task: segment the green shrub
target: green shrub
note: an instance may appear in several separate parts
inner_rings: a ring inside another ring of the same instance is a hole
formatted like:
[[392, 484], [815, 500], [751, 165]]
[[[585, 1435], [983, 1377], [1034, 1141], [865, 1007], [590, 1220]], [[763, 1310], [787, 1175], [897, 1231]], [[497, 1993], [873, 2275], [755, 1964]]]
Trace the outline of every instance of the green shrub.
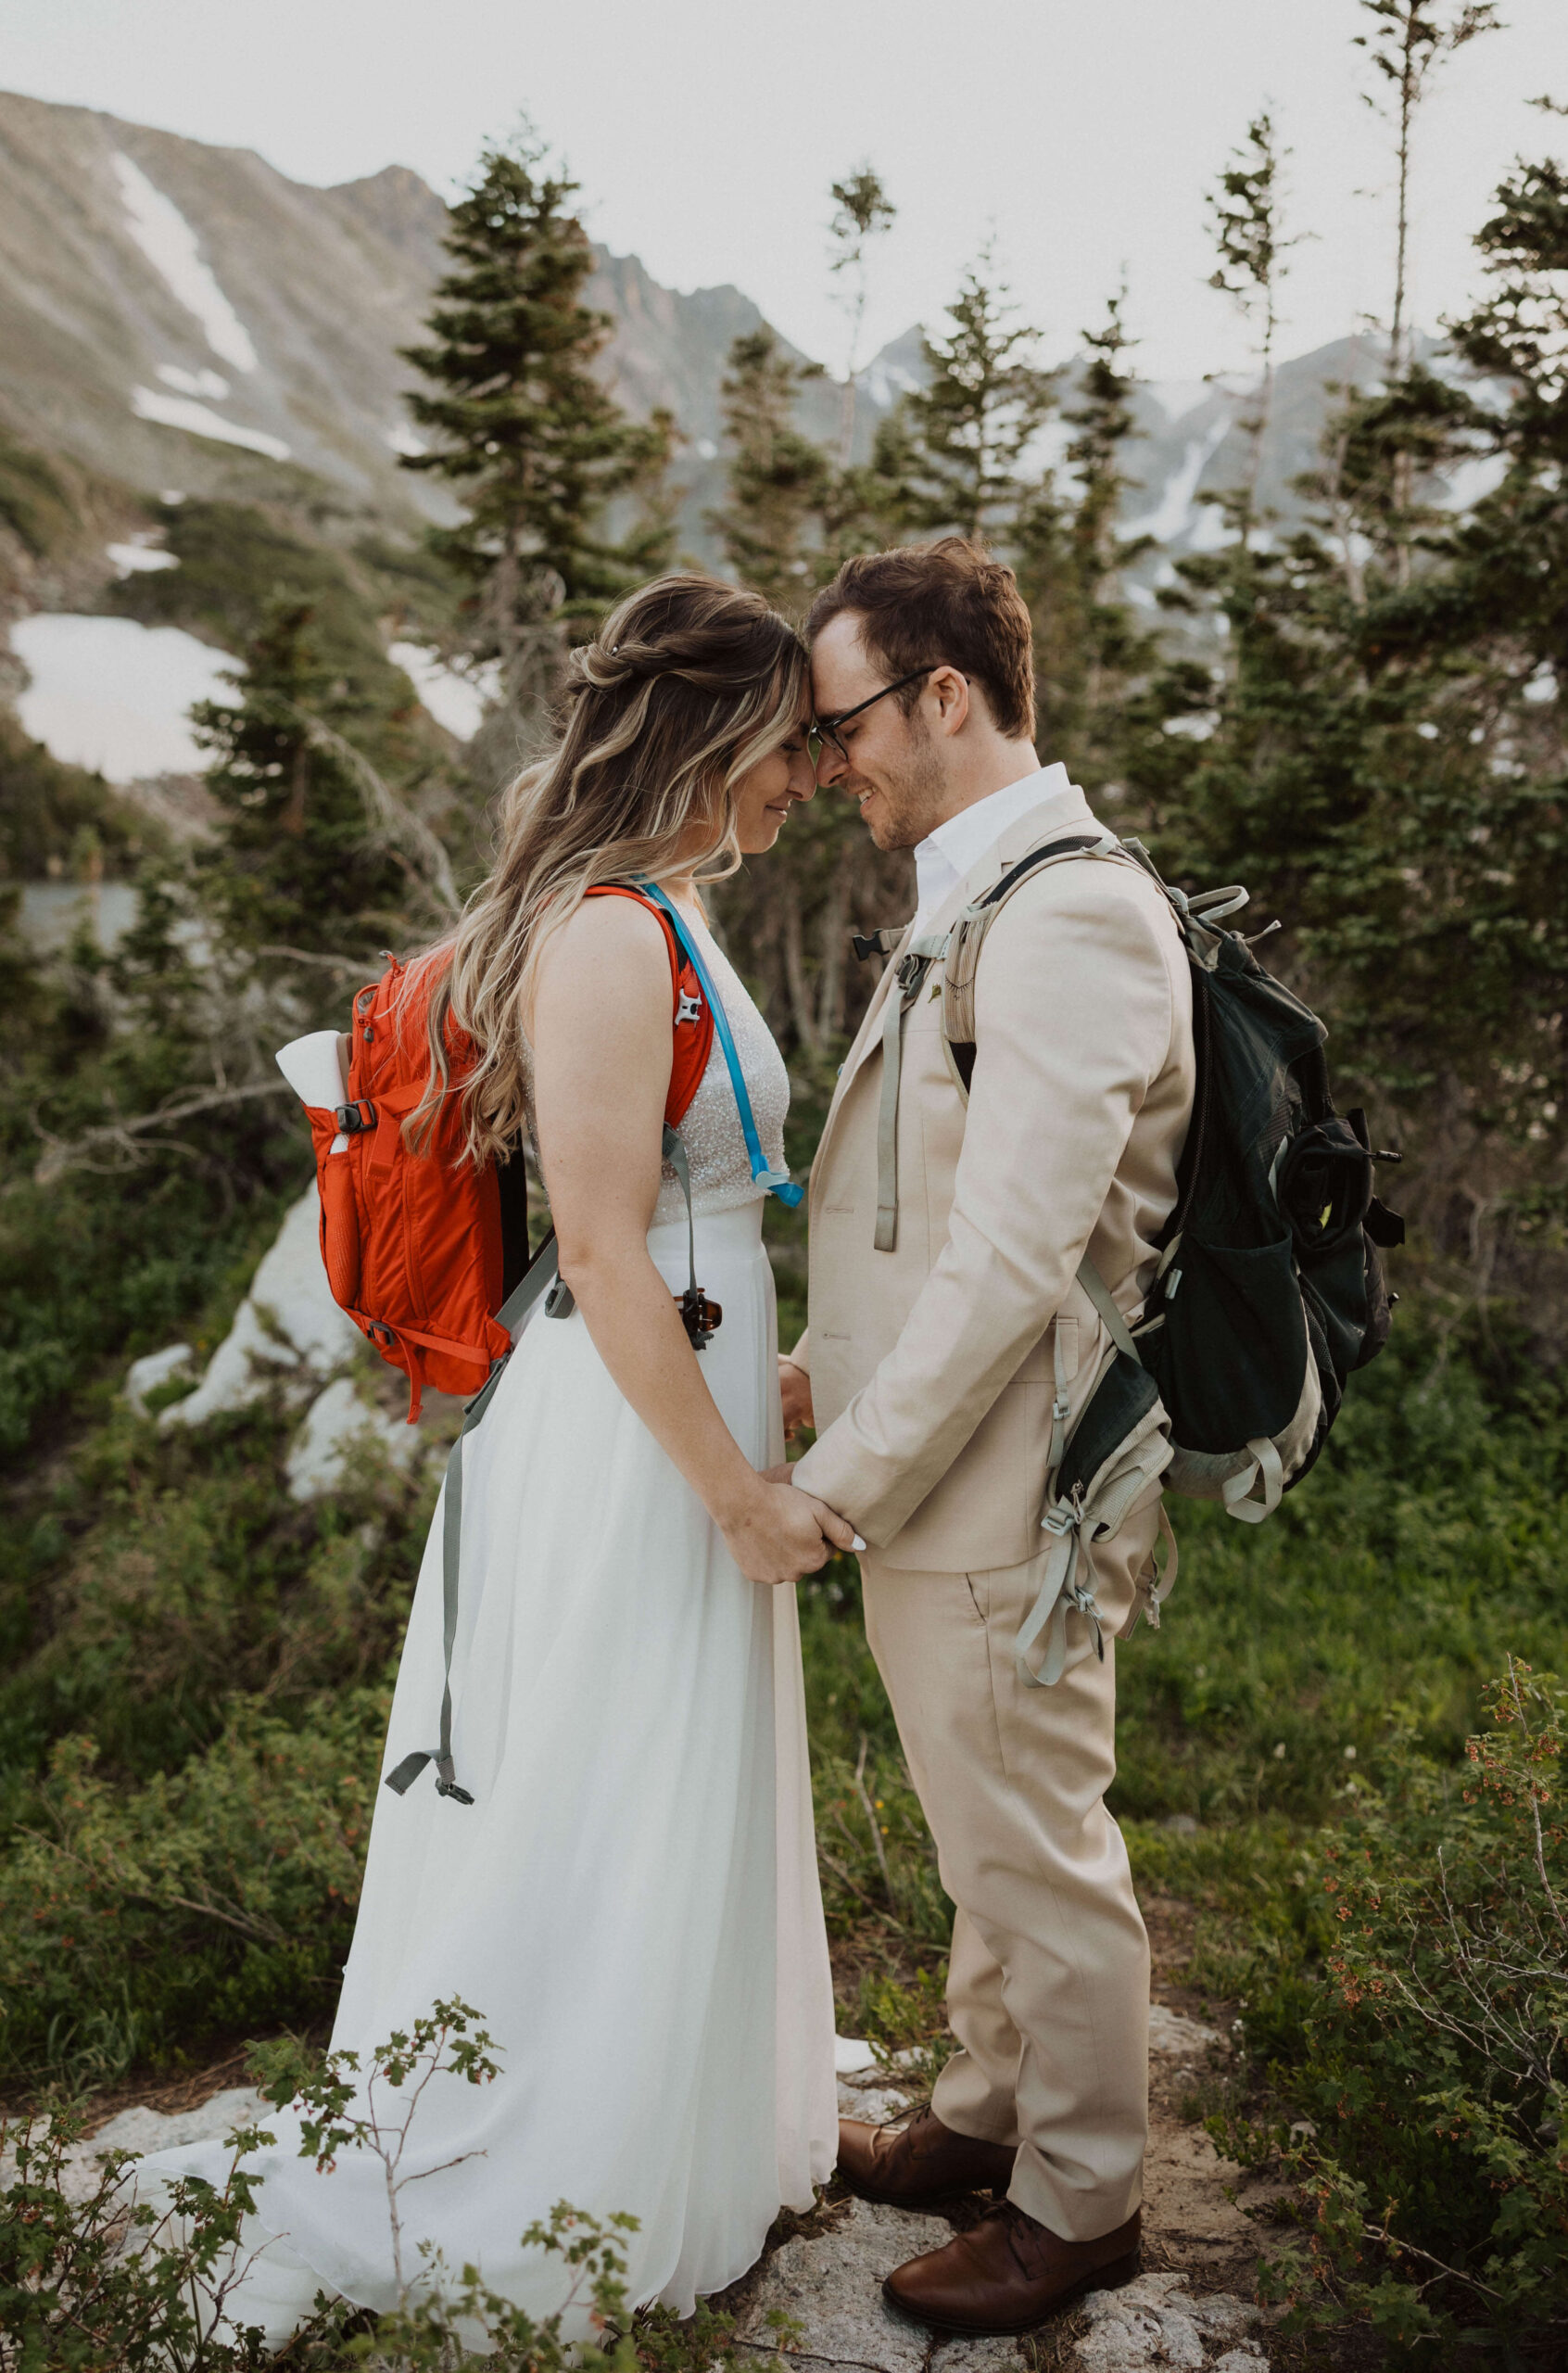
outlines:
[[1465, 1765], [1447, 1770], [1420, 1750], [1408, 1728], [1390, 1755], [1384, 1786], [1351, 1783], [1342, 1819], [1321, 1835], [1315, 1910], [1325, 1946], [1326, 1974], [1314, 1984], [1291, 1972], [1283, 1987], [1265, 1971], [1246, 2016], [1249, 2044], [1270, 2059], [1272, 2085], [1313, 2131], [1292, 2148], [1282, 2123], [1272, 2134], [1216, 2122], [1218, 2138], [1256, 2155], [1272, 2140], [1288, 2144], [1313, 2215], [1311, 2243], [1288, 2255], [1281, 2283], [1306, 2322], [1372, 2321], [1390, 2342], [1435, 2351], [1461, 2338], [1476, 2356], [1500, 2364], [1561, 2364], [1568, 2329], [1568, 1840], [1560, 1790], [1568, 1729], [1568, 1687], [1511, 1660], [1486, 1695], [1491, 1728], [1469, 1741]]
[[364, 1688], [321, 1697], [294, 1730], [254, 1699], [235, 1699], [228, 1727], [205, 1753], [139, 1788], [116, 1787], [98, 1776], [94, 1742], [73, 1736], [57, 1748], [37, 1825], [19, 1833], [0, 1872], [0, 2069], [24, 2074], [66, 2071], [79, 2081], [111, 2082], [134, 2065], [196, 2054], [215, 2037], [318, 2018], [332, 2007], [352, 1930], [389, 1698], [382, 1689]]
[[1562, 1378], [1543, 1378], [1523, 1347], [1489, 1347], [1473, 1326], [1445, 1340], [1432, 1318], [1402, 1309], [1394, 1342], [1375, 1365], [1358, 1377], [1321, 1462], [1264, 1527], [1243, 1527], [1213, 1507], [1174, 1499], [1170, 1508], [1182, 1547], [1181, 1574], [1159, 1634], [1142, 1631], [1119, 1656], [1119, 1773], [1112, 1800], [1119, 1816], [1155, 1820], [1182, 1812], [1208, 1823], [1281, 1815], [1313, 1823], [1328, 1816], [1349, 1769], [1376, 1772], [1397, 1702], [1414, 1719], [1423, 1745], [1439, 1758], [1457, 1757], [1476, 1721], [1481, 1688], [1510, 1651], [1547, 1666], [1558, 1660], [1562, 1629], [1562, 1501], [1568, 1485], [1568, 1422]]
[[[489, 2039], [466, 2004], [444, 2001], [368, 2055], [338, 2054], [296, 2086], [292, 2073], [266, 2087], [267, 2099], [301, 2111], [301, 2153], [328, 2174], [343, 2150], [373, 2154], [383, 2166], [399, 2303], [378, 2317], [325, 2296], [283, 2352], [299, 2373], [344, 2373], [354, 2365], [394, 2366], [411, 2373], [453, 2373], [478, 2358], [503, 2373], [738, 2373], [731, 2322], [702, 2305], [684, 2325], [661, 2307], [634, 2316], [626, 2306], [624, 2240], [638, 2220], [618, 2213], [601, 2220], [562, 2202], [521, 2234], [522, 2245], [561, 2261], [563, 2305], [537, 2321], [489, 2290], [474, 2265], [455, 2269], [406, 2247], [399, 2195], [416, 2177], [398, 2174], [405, 2143], [425, 2089], [436, 2077], [483, 2084], [499, 2073]], [[15, 2176], [0, 2194], [0, 2360], [18, 2373], [120, 2373], [122, 2367], [159, 2367], [159, 2373], [246, 2373], [275, 2361], [244, 2323], [244, 2292], [234, 2289], [248, 2262], [244, 2219], [256, 2206], [256, 2185], [246, 2163], [274, 2138], [264, 2126], [239, 2129], [227, 2138], [232, 2156], [222, 2187], [186, 2178], [158, 2201], [126, 2198], [136, 2154], [112, 2151], [86, 2200], [68, 2196], [66, 2153], [81, 2135], [81, 2122], [57, 2114], [0, 2126], [0, 2151], [14, 2155]], [[573, 2343], [563, 2336], [568, 2314], [587, 2310], [595, 2339]]]

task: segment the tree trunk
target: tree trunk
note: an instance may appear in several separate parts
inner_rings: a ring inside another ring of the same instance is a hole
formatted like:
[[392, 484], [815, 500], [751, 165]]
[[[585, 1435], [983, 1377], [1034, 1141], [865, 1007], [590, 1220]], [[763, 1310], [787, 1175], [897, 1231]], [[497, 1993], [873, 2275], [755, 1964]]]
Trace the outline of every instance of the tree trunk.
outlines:
[[821, 1044], [812, 1006], [809, 983], [804, 963], [800, 894], [795, 882], [786, 880], [780, 886], [783, 954], [791, 1016], [799, 1044], [813, 1058], [821, 1052]]
[[847, 851], [835, 869], [821, 922], [819, 971], [817, 988], [817, 1024], [819, 1042], [824, 1045], [843, 1029], [843, 997], [850, 895], [850, 864]]

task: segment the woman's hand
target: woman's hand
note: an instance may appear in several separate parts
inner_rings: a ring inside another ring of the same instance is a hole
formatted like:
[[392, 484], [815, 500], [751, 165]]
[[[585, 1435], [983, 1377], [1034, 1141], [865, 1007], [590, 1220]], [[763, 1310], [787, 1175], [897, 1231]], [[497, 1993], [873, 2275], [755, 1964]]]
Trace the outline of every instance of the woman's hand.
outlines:
[[731, 1554], [748, 1580], [773, 1584], [792, 1583], [804, 1574], [818, 1571], [836, 1550], [851, 1550], [856, 1539], [853, 1527], [808, 1491], [758, 1476], [737, 1508], [716, 1518]]
[[803, 1428], [815, 1428], [810, 1375], [786, 1355], [778, 1354], [778, 1366], [785, 1439], [791, 1441]]

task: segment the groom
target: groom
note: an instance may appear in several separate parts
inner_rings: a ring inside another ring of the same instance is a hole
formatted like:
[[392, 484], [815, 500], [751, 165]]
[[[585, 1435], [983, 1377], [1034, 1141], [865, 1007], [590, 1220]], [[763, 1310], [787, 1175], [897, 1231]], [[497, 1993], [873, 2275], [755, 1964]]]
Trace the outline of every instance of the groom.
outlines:
[[1035, 755], [1031, 619], [1010, 571], [957, 538], [849, 561], [809, 618], [819, 777], [854, 797], [879, 848], [914, 848], [918, 904], [844, 1064], [811, 1176], [810, 1330], [782, 1366], [787, 1423], [816, 1426], [816, 1442], [790, 1473], [862, 1533], [866, 1625], [956, 1910], [946, 1999], [958, 2050], [939, 2077], [931, 2108], [902, 2132], [841, 2121], [839, 2172], [861, 2196], [910, 2207], [990, 2188], [1000, 2202], [980, 2223], [889, 2275], [888, 2295], [914, 2317], [952, 2331], [1023, 2330], [1071, 2298], [1136, 2272], [1146, 2122], [1149, 1954], [1122, 1839], [1102, 1799], [1114, 1773], [1114, 1636], [1128, 1624], [1157, 1534], [1158, 1490], [1092, 1558], [1105, 1651], [1085, 1615], [1069, 1617], [1067, 1669], [1051, 1687], [1025, 1684], [1013, 1648], [1042, 1585], [1041, 1518], [1058, 1345], [1076, 1413], [1107, 1339], [1074, 1274], [1086, 1250], [1125, 1316], [1137, 1313], [1170, 1210], [1195, 1081], [1187, 961], [1164, 899], [1137, 868], [1119, 859], [1064, 861], [1025, 878], [986, 935], [976, 985], [976, 1058], [967, 1109], [942, 1040], [941, 962], [904, 1012], [896, 1099], [886, 1076], [900, 1039], [887, 1028], [898, 957], [914, 938], [938, 935], [1035, 846], [1097, 831], [1081, 792]]

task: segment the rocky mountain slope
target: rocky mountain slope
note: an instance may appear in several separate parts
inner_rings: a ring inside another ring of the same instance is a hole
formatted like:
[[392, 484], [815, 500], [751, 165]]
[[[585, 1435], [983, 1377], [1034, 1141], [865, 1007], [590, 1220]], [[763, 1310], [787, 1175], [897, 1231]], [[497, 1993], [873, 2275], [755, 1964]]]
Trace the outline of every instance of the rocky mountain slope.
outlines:
[[[129, 489], [240, 496], [279, 493], [405, 525], [446, 501], [441, 489], [396, 466], [414, 438], [400, 399], [412, 375], [397, 350], [417, 337], [442, 259], [443, 202], [403, 166], [327, 189], [292, 183], [252, 152], [217, 147], [88, 110], [0, 93], [0, 422], [19, 438]], [[682, 426], [683, 535], [694, 550], [706, 551], [702, 514], [721, 491], [719, 386], [731, 339], [763, 320], [753, 301], [730, 286], [682, 294], [659, 286], [637, 259], [601, 253], [590, 293], [616, 325], [602, 360], [606, 377], [635, 414], [665, 404]], [[1201, 384], [1142, 389], [1129, 520], [1176, 550], [1212, 530], [1196, 496], [1238, 474], [1245, 390]], [[1377, 357], [1347, 342], [1283, 366], [1263, 477], [1265, 497], [1290, 505], [1289, 479], [1312, 460], [1331, 379], [1369, 375]], [[857, 443], [867, 448], [876, 420], [922, 371], [918, 331], [911, 330], [875, 358], [863, 377]], [[803, 426], [825, 439], [837, 436], [839, 390], [825, 379], [803, 394]]]
[[[323, 482], [342, 507], [402, 524], [444, 506], [441, 489], [396, 466], [414, 439], [401, 399], [413, 375], [397, 350], [417, 338], [442, 261], [443, 202], [417, 175], [401, 166], [326, 190], [292, 183], [251, 152], [219, 148], [83, 109], [0, 93], [0, 420], [19, 438], [132, 489], [227, 495], [304, 493], [299, 473]], [[601, 251], [589, 296], [615, 320], [604, 374], [634, 413], [668, 405], [689, 439], [681, 459], [691, 529], [718, 491], [719, 383], [731, 339], [762, 321], [752, 301], [730, 286], [681, 295], [658, 286], [637, 260]], [[837, 416], [837, 398], [825, 387], [816, 400], [824, 434]]]

